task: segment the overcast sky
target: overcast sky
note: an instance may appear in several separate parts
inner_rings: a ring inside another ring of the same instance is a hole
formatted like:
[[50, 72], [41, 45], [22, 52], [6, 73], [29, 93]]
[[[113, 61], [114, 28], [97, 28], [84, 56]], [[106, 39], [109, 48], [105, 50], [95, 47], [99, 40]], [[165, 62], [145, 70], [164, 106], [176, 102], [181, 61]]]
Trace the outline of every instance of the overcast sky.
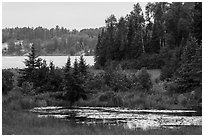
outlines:
[[[97, 3], [89, 2], [75, 2], [77, 3], [69, 2], [40, 2], [36, 3], [32, 2], [24, 3], [26, 2], [7, 2], [9, 3], [2, 2], [2, 19], [3, 17], [2, 24], [3, 28], [8, 27], [35, 27], [40, 26], [48, 28], [56, 27], [54, 26], [58, 25], [61, 27], [65, 27], [69, 29], [75, 29], [80, 30], [84, 28], [94, 28], [101, 27], [105, 25], [105, 20], [109, 15], [114, 14], [118, 18], [125, 15], [130, 13], [133, 9], [133, 2], [95, 2]], [[140, 3], [141, 7], [144, 9], [146, 3]]]

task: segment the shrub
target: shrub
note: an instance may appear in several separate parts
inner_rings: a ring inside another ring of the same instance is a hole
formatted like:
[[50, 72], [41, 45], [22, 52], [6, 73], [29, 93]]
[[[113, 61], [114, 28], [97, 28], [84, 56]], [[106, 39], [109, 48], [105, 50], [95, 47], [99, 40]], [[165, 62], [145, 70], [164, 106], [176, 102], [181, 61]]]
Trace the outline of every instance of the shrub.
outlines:
[[106, 92], [101, 95], [100, 94], [99, 101], [103, 101], [101, 102], [106, 101], [112, 100], [110, 99], [113, 98], [115, 95], [116, 94], [112, 91], [108, 91]]
[[178, 87], [177, 83], [173, 82], [174, 81], [170, 81], [165, 83], [165, 87], [168, 92], [168, 93], [172, 94], [176, 93], [177, 89], [177, 85]]
[[161, 93], [166, 92], [166, 90], [163, 82], [159, 82], [161, 83], [154, 84], [152, 88], [152, 90], [156, 93]]
[[162, 68], [163, 65], [164, 67], [164, 62], [160, 56], [158, 55], [160, 54], [153, 54], [151, 55], [147, 54], [143, 54], [135, 60], [133, 64], [132, 68], [136, 69], [140, 69], [144, 67], [150, 69], [158, 69]]
[[13, 84], [14, 80], [13, 79], [14, 74], [10, 71], [8, 70], [2, 70], [2, 93], [4, 94], [8, 94], [6, 93], [12, 89], [14, 85]]
[[113, 91], [117, 92], [120, 91], [127, 91], [130, 87], [131, 89], [131, 82], [129, 78], [128, 78], [126, 74], [125, 74], [121, 71], [113, 71], [115, 72], [108, 70], [106, 70], [105, 75], [103, 77], [105, 84], [110, 87]]
[[110, 103], [111, 106], [123, 106], [123, 101], [121, 96], [117, 94], [113, 96], [112, 97], [109, 103]]
[[19, 101], [19, 103], [22, 109], [30, 109], [36, 106], [35, 99], [33, 97], [27, 96], [22, 97]]
[[150, 75], [145, 68], [142, 68], [139, 72], [137, 76], [138, 77], [138, 81], [141, 85], [143, 89], [147, 91], [151, 89], [152, 87], [152, 83], [150, 77]]
[[22, 88], [18, 87], [14, 87], [11, 91], [9, 91], [7, 95], [8, 101], [9, 101], [22, 98], [23, 96]]
[[105, 81], [104, 83], [103, 75], [101, 74], [97, 75], [90, 75], [88, 76], [86, 81], [85, 82], [85, 87], [87, 91], [91, 91], [99, 89], [97, 90], [99, 90], [103, 87], [105, 86]]
[[22, 85], [22, 89], [23, 93], [28, 94], [33, 94], [34, 93], [34, 89], [33, 84], [32, 82], [23, 82]]

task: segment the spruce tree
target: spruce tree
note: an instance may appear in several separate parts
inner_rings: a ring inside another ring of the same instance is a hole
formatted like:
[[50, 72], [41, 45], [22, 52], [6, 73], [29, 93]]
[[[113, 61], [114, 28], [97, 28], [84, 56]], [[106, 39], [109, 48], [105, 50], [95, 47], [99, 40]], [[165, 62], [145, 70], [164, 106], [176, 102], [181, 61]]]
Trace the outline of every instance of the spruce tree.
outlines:
[[178, 85], [179, 91], [180, 92], [187, 92], [192, 90], [196, 87], [197, 87], [201, 86], [202, 76], [201, 78], [202, 70], [202, 54], [201, 46], [199, 46], [194, 38], [191, 38], [187, 43], [187, 44], [183, 52], [182, 59], [181, 63], [182, 63], [179, 69], [178, 70], [177, 78], [176, 81]]
[[67, 62], [65, 65], [64, 72], [64, 85], [66, 90], [71, 90], [72, 83], [73, 81], [73, 77], [71, 71], [71, 62], [70, 57], [68, 57]]
[[81, 55], [80, 58], [78, 66], [78, 70], [80, 74], [80, 76], [85, 77], [86, 77], [87, 73], [87, 67], [84, 57], [83, 59], [83, 55]]
[[22, 86], [22, 83], [25, 82], [33, 82], [35, 84], [36, 81], [38, 81], [36, 78], [36, 70], [40, 68], [41, 67], [43, 63], [42, 64], [42, 59], [37, 57], [39, 56], [37, 55], [36, 54], [35, 46], [33, 43], [31, 47], [31, 51], [28, 55], [28, 59], [25, 59], [24, 63], [26, 67], [25, 68], [20, 70], [21, 74], [21, 76], [18, 82], [18, 85], [21, 86]]
[[73, 67], [74, 65], [73, 74], [76, 78], [77, 77], [79, 73], [79, 71], [78, 67], [79, 69], [78, 64], [77, 57], [74, 62], [74, 63]]
[[65, 91], [64, 98], [68, 101], [70, 102], [70, 106], [73, 106], [75, 102], [79, 100], [81, 98], [86, 99], [86, 95], [81, 82], [81, 78], [79, 74], [80, 74], [79, 71], [79, 65], [77, 59], [75, 59], [73, 73], [71, 73], [70, 68], [70, 58], [68, 58], [67, 63], [66, 63], [64, 72], [65, 74]]
[[70, 56], [69, 56], [65, 65], [64, 73], [65, 72], [66, 73], [70, 73], [71, 67], [71, 61]]

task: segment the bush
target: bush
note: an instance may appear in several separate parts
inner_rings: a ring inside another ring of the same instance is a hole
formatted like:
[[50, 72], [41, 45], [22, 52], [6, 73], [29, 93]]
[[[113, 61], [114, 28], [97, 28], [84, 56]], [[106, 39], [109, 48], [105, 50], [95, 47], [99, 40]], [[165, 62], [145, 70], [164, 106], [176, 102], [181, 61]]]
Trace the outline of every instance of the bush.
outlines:
[[112, 91], [108, 91], [104, 93], [99, 96], [98, 101], [102, 103], [100, 104], [105, 104], [107, 106], [115, 106], [113, 107], [118, 106], [123, 106], [123, 100], [122, 96], [118, 93], [116, 93]]
[[177, 85], [178, 87], [177, 83], [173, 82], [174, 81], [170, 81], [165, 83], [165, 87], [168, 92], [168, 93], [172, 94], [176, 93], [177, 89]]
[[97, 75], [90, 75], [88, 76], [86, 81], [85, 82], [85, 87], [87, 91], [99, 90], [105, 86], [105, 81], [104, 83], [103, 75], [101, 74]]
[[19, 101], [19, 105], [20, 105], [22, 109], [30, 109], [36, 106], [36, 103], [34, 98], [29, 96], [26, 96], [22, 97]]
[[34, 93], [34, 89], [33, 84], [32, 82], [23, 82], [22, 85], [22, 90], [24, 94], [33, 94]]
[[152, 88], [152, 90], [156, 93], [163, 93], [167, 91], [165, 85], [165, 83], [164, 82], [161, 82], [154, 84]]
[[7, 95], [4, 95], [3, 98], [3, 104], [6, 108], [14, 110], [27, 109], [33, 107], [34, 105], [31, 106], [31, 104], [34, 104], [34, 101], [31, 102], [31, 97], [25, 96], [24, 95], [22, 89], [23, 88], [18, 87], [14, 87], [12, 90], [7, 93]]
[[110, 105], [113, 106], [118, 106], [116, 107], [120, 106], [123, 106], [123, 100], [121, 96], [117, 94], [115, 95], [111, 98]]
[[2, 70], [2, 92], [3, 94], [7, 94], [7, 92], [11, 90], [14, 86], [13, 83], [14, 82], [13, 78], [14, 74], [10, 71], [8, 70]]
[[161, 69], [162, 67], [163, 65], [164, 67], [164, 62], [160, 56], [158, 55], [160, 54], [153, 54], [151, 55], [147, 54], [143, 54], [135, 60], [133, 65], [132, 68], [136, 69], [140, 69], [144, 67], [148, 69]]
[[111, 97], [112, 99], [115, 95], [116, 94], [112, 91], [108, 91], [106, 92], [101, 95], [100, 94], [99, 101], [103, 101], [102, 102], [111, 100]]
[[142, 89], [147, 90], [145, 91], [149, 91], [152, 87], [152, 83], [150, 77], [150, 75], [145, 68], [142, 68], [139, 72], [137, 76], [138, 77], [138, 81], [142, 87]]
[[121, 91], [125, 91], [129, 90], [132, 86], [136, 86], [134, 84], [136, 83], [134, 83], [135, 78], [134, 78], [130, 75], [126, 74], [122, 71], [121, 70], [119, 71], [108, 71], [110, 70], [106, 71], [104, 77], [103, 76], [105, 84], [111, 88], [112, 90], [116, 92]]

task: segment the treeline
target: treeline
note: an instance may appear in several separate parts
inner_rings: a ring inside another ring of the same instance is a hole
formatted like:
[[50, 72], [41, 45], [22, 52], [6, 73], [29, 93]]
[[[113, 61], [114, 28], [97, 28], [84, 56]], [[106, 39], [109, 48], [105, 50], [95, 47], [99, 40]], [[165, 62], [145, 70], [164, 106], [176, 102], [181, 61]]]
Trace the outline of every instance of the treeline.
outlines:
[[[144, 68], [135, 72], [133, 71], [124, 70], [120, 67], [113, 69], [107, 68], [104, 70], [97, 70], [92, 67], [87, 67], [82, 55], [79, 61], [75, 60], [72, 68], [69, 56], [63, 68], [56, 68], [52, 62], [47, 65], [46, 61], [37, 56], [33, 45], [30, 53], [25, 61], [25, 69], [14, 69], [2, 70], [2, 85], [3, 105], [14, 110], [25, 109], [29, 109], [38, 106], [38, 107], [47, 106], [88, 106], [127, 107], [141, 109], [198, 109], [193, 106], [199, 106], [202, 101], [202, 97], [200, 93], [201, 89], [197, 89], [192, 92], [184, 93], [178, 92], [177, 87], [173, 82], [160, 81], [159, 77], [151, 75], [156, 71], [150, 71]], [[190, 81], [182, 81], [184, 86], [189, 86]]]
[[[70, 54], [68, 55], [73, 55], [81, 51], [83, 51], [88, 55], [93, 55], [94, 50], [97, 42], [97, 37], [101, 30], [101, 28], [91, 29], [83, 29], [79, 31], [75, 29], [73, 30], [69, 30], [65, 28], [57, 26], [54, 28], [49, 29], [40, 27], [34, 28], [25, 27], [21, 28], [15, 27], [17, 28], [6, 28], [2, 30], [2, 43], [8, 43], [8, 48], [6, 52], [3, 52], [3, 55], [22, 55], [28, 53], [30, 48], [30, 43], [34, 43], [36, 46], [36, 50], [38, 51], [39, 55], [50, 55], [54, 54], [65, 55]], [[18, 41], [24, 41], [19, 45], [14, 43]]]
[[[48, 66], [46, 61], [41, 59], [37, 54], [36, 56], [36, 50], [34, 45], [32, 45], [28, 58], [24, 60], [25, 65], [25, 69], [9, 70], [3, 70], [2, 77], [2, 91], [3, 95], [8, 96], [5, 102], [9, 102], [11, 98], [16, 101], [15, 97], [16, 98], [20, 98], [20, 102], [29, 107], [33, 107], [33, 105], [36, 105], [36, 100], [47, 100], [47, 105], [54, 105], [49, 103], [58, 103], [63, 100], [69, 103], [70, 106], [72, 106], [81, 99], [83, 99], [83, 101], [88, 100], [88, 105], [95, 106], [99, 106], [103, 105], [108, 106], [123, 106], [123, 101], [122, 97], [117, 96], [117, 92], [123, 93], [128, 92], [133, 92], [135, 89], [143, 91], [145, 94], [150, 92], [152, 85], [149, 75], [146, 70], [142, 70], [137, 74], [126, 74], [120, 70], [116, 71], [110, 70], [103, 71], [99, 73], [94, 73], [92, 69], [87, 66], [83, 56], [80, 57], [79, 62], [76, 58], [72, 68], [70, 58], [69, 56], [63, 68], [57, 68], [51, 61]], [[29, 98], [28, 100], [24, 100], [24, 98]], [[82, 103], [81, 105], [86, 105], [86, 103]], [[93, 97], [97, 95], [97, 98]], [[132, 106], [129, 103], [128, 106]], [[31, 98], [36, 98], [30, 100]], [[37, 105], [43, 105], [41, 104], [37, 104]]]
[[106, 19], [106, 26], [98, 37], [98, 42], [97, 42], [95, 55], [96, 67], [101, 68], [106, 68], [108, 67], [115, 68], [119, 66], [123, 69], [140, 69], [145, 66], [148, 69], [162, 69], [162, 73], [161, 80], [171, 80], [178, 84], [179, 92], [185, 92], [193, 90], [196, 87], [200, 87], [202, 83], [201, 79], [202, 69], [202, 18], [202, 3], [200, 2], [193, 3], [187, 2], [175, 2], [171, 3], [165, 2], [158, 2], [154, 3], [148, 3], [146, 6], [145, 17], [139, 4], [135, 4], [132, 11], [124, 17], [122, 17], [117, 21], [114, 15], [112, 15]]

